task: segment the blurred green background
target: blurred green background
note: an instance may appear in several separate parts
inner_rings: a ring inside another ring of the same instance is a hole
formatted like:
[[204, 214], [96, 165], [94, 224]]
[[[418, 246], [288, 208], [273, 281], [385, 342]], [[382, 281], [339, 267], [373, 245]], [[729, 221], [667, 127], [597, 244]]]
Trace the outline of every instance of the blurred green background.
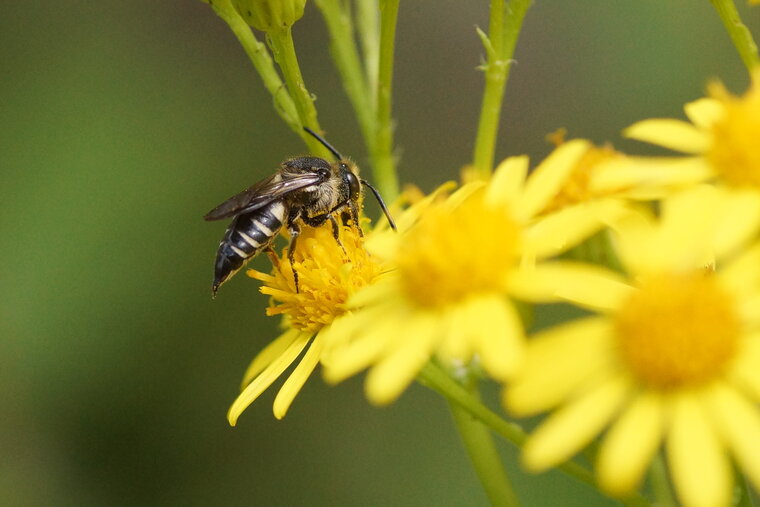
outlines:
[[[305, 150], [273, 112], [270, 99], [233, 36], [207, 5], [194, 0], [6, 2], [0, 20], [0, 238], [0, 362], [0, 505], [481, 505], [487, 503], [459, 442], [444, 403], [433, 393], [414, 386], [394, 406], [378, 409], [364, 402], [360, 378], [330, 389], [315, 375], [282, 422], [270, 414], [274, 390], [264, 394], [231, 429], [224, 418], [249, 359], [277, 333], [277, 321], [262, 317], [266, 301], [254, 281], [238, 275], [213, 302], [210, 297], [214, 253], [225, 224], [204, 222], [201, 215], [230, 195], [273, 171], [281, 160]], [[571, 134], [640, 150], [619, 138], [619, 131], [633, 121], [652, 116], [680, 116], [683, 103], [701, 96], [708, 78], [719, 77], [736, 93], [744, 90], [748, 77], [707, 0], [582, 1], [538, 0], [527, 16], [508, 90], [497, 156], [528, 153], [536, 160], [550, 150], [543, 136], [562, 126]], [[429, 188], [455, 176], [470, 156], [482, 85], [477, 66], [483, 53], [473, 27], [487, 25], [487, 1], [411, 0], [401, 1], [394, 100], [401, 179]], [[298, 53], [329, 140], [360, 163], [367, 163], [356, 124], [329, 57], [321, 15], [310, 4], [295, 30]], [[612, 505], [610, 501], [554, 472], [538, 476], [515, 476], [516, 488], [527, 505]], [[755, 35], [760, 35], [760, 7], [751, 11], [741, 2], [740, 9]], [[510, 470], [517, 473], [515, 454], [506, 444], [503, 449]]]

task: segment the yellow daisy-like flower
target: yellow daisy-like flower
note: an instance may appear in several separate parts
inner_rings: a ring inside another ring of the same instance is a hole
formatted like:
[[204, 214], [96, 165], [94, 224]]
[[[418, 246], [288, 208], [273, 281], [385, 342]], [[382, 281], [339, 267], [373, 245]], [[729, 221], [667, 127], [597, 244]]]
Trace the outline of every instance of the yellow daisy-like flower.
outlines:
[[760, 68], [753, 73], [752, 85], [742, 97], [732, 96], [720, 83], [714, 83], [709, 86], [710, 97], [697, 100], [686, 105], [685, 112], [691, 123], [674, 119], [649, 119], [634, 124], [624, 132], [629, 137], [691, 155], [684, 159], [637, 159], [639, 165], [655, 170], [676, 165], [696, 174], [702, 173], [706, 177], [712, 177], [730, 187], [760, 189], [760, 135]]
[[[652, 169], [635, 163], [636, 159], [617, 151], [610, 145], [596, 146], [587, 142], [585, 152], [575, 163], [564, 166], [561, 171], [550, 167], [538, 167], [531, 177], [540, 180], [541, 186], [554, 196], [538, 214], [545, 215], [572, 206], [583, 205], [595, 200], [610, 198], [638, 200], [651, 200], [663, 198], [675, 191], [695, 184], [704, 179], [703, 175], [676, 165]], [[559, 146], [565, 143], [560, 138]]]
[[[468, 183], [446, 199], [426, 199], [399, 218], [399, 233], [377, 234], [367, 242], [367, 248], [395, 268], [358, 293], [348, 302], [356, 311], [342, 333], [334, 334], [324, 363], [326, 380], [336, 382], [371, 366], [365, 388], [370, 401], [379, 404], [392, 402], [417, 375], [421, 367], [434, 355], [449, 364], [466, 363], [477, 357], [484, 370], [495, 378], [504, 379], [514, 372], [523, 356], [524, 334], [520, 317], [510, 297], [530, 300], [544, 278], [533, 276], [542, 260], [574, 246], [600, 228], [603, 217], [612, 219], [624, 209], [618, 202], [604, 201], [572, 207], [536, 220], [535, 216], [556, 195], [544, 185], [545, 177], [528, 178], [528, 157], [513, 157], [500, 164], [490, 181]], [[587, 151], [589, 143], [577, 140], [562, 145], [536, 169], [536, 174], [550, 175], [574, 165]]]
[[629, 217], [617, 227], [619, 255], [629, 277], [599, 268], [585, 268], [585, 273], [555, 268], [554, 294], [599, 313], [541, 332], [530, 340], [524, 365], [505, 391], [504, 402], [513, 413], [525, 416], [556, 409], [530, 436], [523, 450], [524, 466], [533, 471], [541, 471], [569, 459], [609, 426], [600, 444], [596, 465], [600, 487], [612, 494], [622, 495], [636, 488], [655, 454], [664, 445], [671, 476], [682, 504], [691, 507], [729, 505], [732, 493], [731, 456], [756, 486], [760, 487], [760, 325], [760, 245], [742, 249], [760, 228], [760, 195], [750, 192], [734, 193], [704, 185], [663, 201], [661, 221], [638, 215]]
[[[354, 227], [343, 227], [340, 233], [341, 246], [334, 240], [332, 226], [328, 223], [318, 228], [305, 227], [299, 237], [292, 267], [287, 258], [287, 248], [277, 260], [271, 275], [249, 269], [248, 275], [265, 283], [260, 292], [271, 296], [271, 303], [266, 315], [284, 315], [283, 323], [286, 331], [265, 348], [255, 357], [244, 375], [242, 391], [228, 411], [228, 420], [233, 427], [241, 413], [265, 390], [307, 349], [300, 361], [280, 390], [274, 402], [273, 411], [278, 420], [283, 417], [297, 394], [322, 357], [326, 336], [346, 312], [346, 300], [358, 289], [373, 282], [381, 270], [381, 265], [365, 251], [362, 238]], [[299, 292], [295, 290], [293, 268], [299, 273]]]

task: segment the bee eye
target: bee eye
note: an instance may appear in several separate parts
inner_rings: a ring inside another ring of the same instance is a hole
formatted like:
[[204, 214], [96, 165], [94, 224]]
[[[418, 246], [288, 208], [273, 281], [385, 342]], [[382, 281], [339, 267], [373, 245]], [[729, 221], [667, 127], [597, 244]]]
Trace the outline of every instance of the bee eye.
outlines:
[[349, 172], [345, 175], [349, 186], [349, 198], [356, 201], [359, 197], [361, 190], [360, 183], [357, 177], [353, 173]]

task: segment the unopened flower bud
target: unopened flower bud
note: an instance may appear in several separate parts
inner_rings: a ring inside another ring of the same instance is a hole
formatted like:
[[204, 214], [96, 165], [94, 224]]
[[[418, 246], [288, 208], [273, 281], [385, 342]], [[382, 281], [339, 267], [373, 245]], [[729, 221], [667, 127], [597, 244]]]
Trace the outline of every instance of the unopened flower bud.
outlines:
[[303, 16], [306, 0], [232, 0], [233, 4], [243, 19], [250, 25], [256, 29], [261, 31], [268, 32], [275, 30], [283, 30], [290, 27]]

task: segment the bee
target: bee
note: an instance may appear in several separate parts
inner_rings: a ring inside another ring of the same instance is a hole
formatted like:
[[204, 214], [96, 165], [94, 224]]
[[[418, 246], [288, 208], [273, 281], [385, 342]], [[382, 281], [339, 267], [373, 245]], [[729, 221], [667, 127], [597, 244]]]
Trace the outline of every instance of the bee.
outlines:
[[[351, 222], [361, 235], [358, 206], [362, 185], [370, 189], [377, 200], [392, 229], [396, 229], [395, 224], [378, 191], [364, 179], [359, 179], [357, 166], [342, 155], [323, 138], [308, 127], [304, 127], [305, 131], [317, 139], [336, 157], [337, 161], [332, 163], [318, 157], [306, 156], [289, 159], [282, 162], [277, 172], [225, 201], [204, 216], [204, 220], [211, 221], [233, 217], [219, 245], [216, 257], [212, 294], [214, 298], [220, 286], [228, 280], [250, 260], [263, 250], [273, 253], [271, 245], [282, 229], [287, 228], [290, 238], [288, 259], [292, 266], [294, 252], [302, 224], [312, 227], [319, 227], [327, 221], [331, 221], [334, 239], [343, 248], [339, 238], [339, 225], [335, 215], [339, 215], [344, 223]], [[298, 293], [298, 274], [294, 268], [293, 273], [296, 290]]]

